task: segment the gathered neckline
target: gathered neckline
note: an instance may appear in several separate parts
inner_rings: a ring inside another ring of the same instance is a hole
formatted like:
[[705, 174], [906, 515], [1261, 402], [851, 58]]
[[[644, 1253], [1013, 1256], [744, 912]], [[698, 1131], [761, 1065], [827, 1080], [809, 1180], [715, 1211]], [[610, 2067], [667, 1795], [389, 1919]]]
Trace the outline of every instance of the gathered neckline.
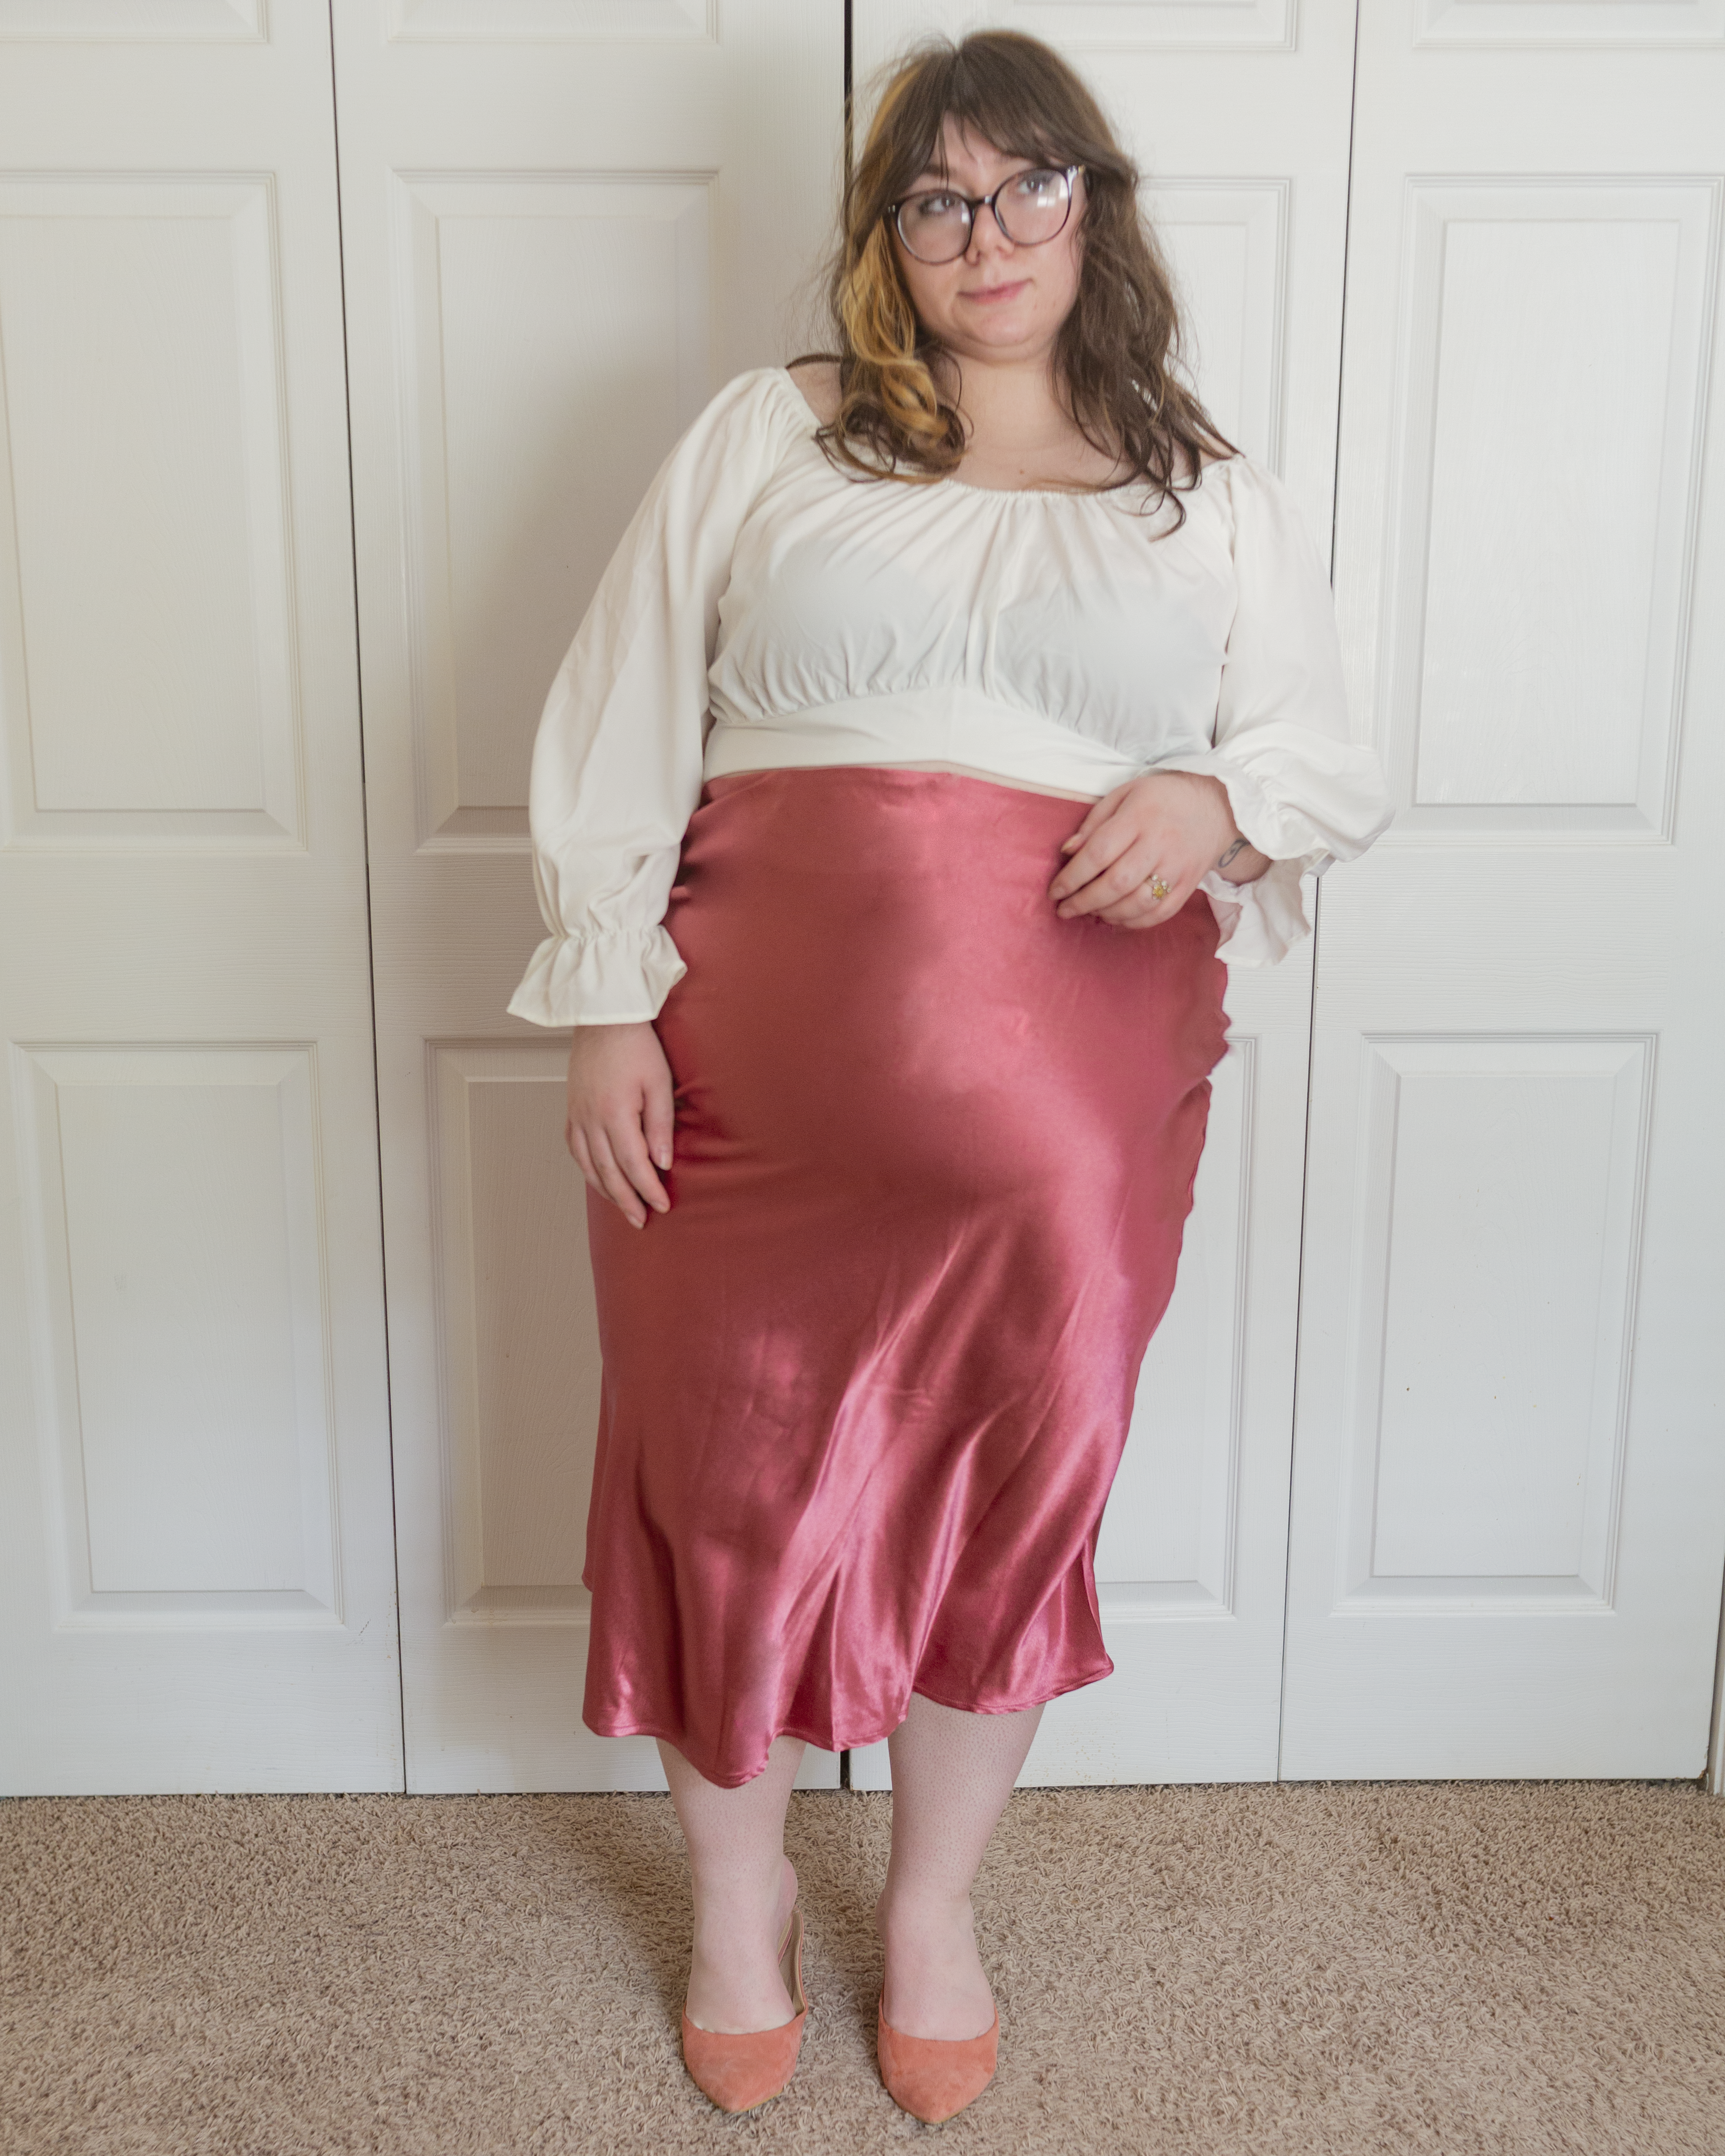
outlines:
[[984, 486], [949, 475], [941, 476], [930, 483], [936, 487], [948, 487], [974, 495], [997, 495], [1010, 498], [1029, 496], [1052, 499], [1110, 501], [1129, 495], [1143, 482], [1136, 481], [1106, 490], [1090, 488], [1028, 487], [1012, 488]]
[[[983, 497], [1099, 502], [1105, 506], [1114, 506], [1129, 501], [1135, 493], [1142, 491], [1146, 482], [1137, 480], [1108, 490], [1042, 487], [987, 487], [950, 475], [943, 476], [916, 483], [918, 491], [932, 492], [944, 488]], [[825, 423], [815, 411], [794, 381], [788, 367], [780, 366], [773, 369], [809, 423], [806, 431], [811, 439]]]

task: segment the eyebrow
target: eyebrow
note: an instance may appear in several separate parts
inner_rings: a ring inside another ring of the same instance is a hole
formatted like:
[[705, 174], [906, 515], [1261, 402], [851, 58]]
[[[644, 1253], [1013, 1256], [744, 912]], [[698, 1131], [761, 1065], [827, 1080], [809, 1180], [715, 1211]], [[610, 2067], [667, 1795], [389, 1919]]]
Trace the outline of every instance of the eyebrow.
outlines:
[[[1059, 159], [1049, 157], [1036, 151], [1001, 151], [1000, 155], [1010, 160], [1022, 161], [1029, 169], [1040, 169], [1045, 166], [1058, 168], [1060, 163]], [[914, 187], [929, 180], [946, 188], [953, 186], [949, 167], [943, 164], [937, 166], [932, 163], [924, 167], [910, 184]]]

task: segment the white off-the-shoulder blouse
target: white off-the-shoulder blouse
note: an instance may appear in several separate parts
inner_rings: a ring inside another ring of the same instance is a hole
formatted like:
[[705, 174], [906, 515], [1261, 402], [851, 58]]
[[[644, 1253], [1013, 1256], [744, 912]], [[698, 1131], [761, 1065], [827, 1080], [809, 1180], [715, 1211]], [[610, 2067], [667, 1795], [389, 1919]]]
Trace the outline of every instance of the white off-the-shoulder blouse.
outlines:
[[835, 470], [814, 438], [819, 422], [784, 368], [741, 374], [713, 399], [669, 454], [617, 548], [550, 690], [533, 751], [529, 811], [536, 890], [547, 930], [507, 1009], [548, 1026], [651, 1019], [685, 969], [663, 924], [685, 829], [707, 778], [767, 767], [937, 762], [1091, 798], [1152, 769], [1212, 773], [1224, 784], [1237, 828], [1273, 865], [1254, 883], [1203, 879], [1223, 930], [1219, 955], [1236, 964], [1273, 963], [1309, 931], [1299, 878], [1363, 852], [1391, 819], [1377, 757], [1350, 739], [1332, 597], [1319, 557], [1286, 489], [1243, 455], [1210, 464], [1183, 501], [1185, 522], [1141, 488], [1096, 495], [870, 481]]

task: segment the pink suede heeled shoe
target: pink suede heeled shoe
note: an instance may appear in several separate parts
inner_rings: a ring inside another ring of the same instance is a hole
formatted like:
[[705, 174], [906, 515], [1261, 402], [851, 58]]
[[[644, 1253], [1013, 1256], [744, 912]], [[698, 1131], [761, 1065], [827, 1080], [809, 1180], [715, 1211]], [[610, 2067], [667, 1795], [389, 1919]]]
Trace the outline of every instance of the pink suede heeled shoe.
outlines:
[[780, 1947], [779, 1966], [795, 2010], [791, 2020], [766, 2030], [742, 2032], [709, 2031], [696, 2025], [684, 2011], [681, 2025], [682, 2054], [690, 2076], [717, 2107], [732, 2114], [753, 2110], [782, 2092], [795, 2068], [808, 2011], [802, 1974], [803, 1928], [800, 1910], [793, 1905]]
[[907, 2035], [892, 2029], [884, 2020], [884, 2002], [877, 2010], [877, 2054], [882, 2082], [897, 2106], [927, 2123], [941, 2123], [954, 2116], [979, 2096], [996, 2071], [999, 2028], [998, 2010], [990, 2029], [970, 2040], [933, 2040]]

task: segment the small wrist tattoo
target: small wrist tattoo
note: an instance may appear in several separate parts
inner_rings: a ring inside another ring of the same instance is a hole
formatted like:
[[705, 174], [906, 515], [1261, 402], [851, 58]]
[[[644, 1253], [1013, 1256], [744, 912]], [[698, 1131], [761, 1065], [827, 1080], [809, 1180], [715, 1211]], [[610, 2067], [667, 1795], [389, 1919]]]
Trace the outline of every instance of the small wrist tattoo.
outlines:
[[1219, 858], [1216, 865], [1218, 870], [1224, 869], [1232, 860], [1247, 846], [1248, 841], [1242, 835], [1230, 845]]

